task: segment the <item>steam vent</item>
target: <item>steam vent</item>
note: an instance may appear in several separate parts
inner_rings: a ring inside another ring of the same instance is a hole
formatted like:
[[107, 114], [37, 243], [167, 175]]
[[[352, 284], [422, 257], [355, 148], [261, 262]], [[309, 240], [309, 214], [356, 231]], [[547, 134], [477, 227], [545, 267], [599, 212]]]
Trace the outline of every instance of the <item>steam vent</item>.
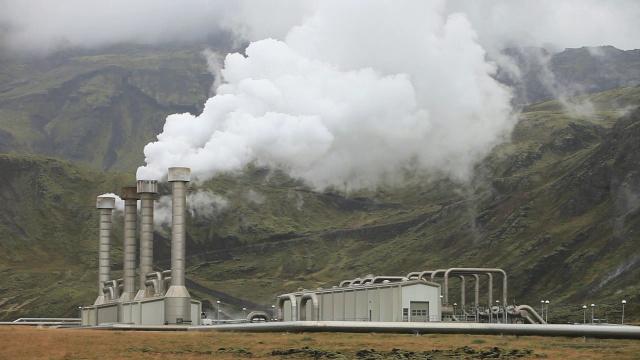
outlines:
[[[81, 307], [81, 325], [92, 326], [117, 323], [141, 325], [200, 325], [201, 303], [192, 299], [185, 285], [185, 220], [187, 184], [190, 180], [190, 169], [182, 167], [168, 168], [168, 180], [172, 185], [172, 227], [171, 250], [171, 270], [153, 271], [153, 211], [158, 185], [156, 180], [139, 180], [135, 187], [122, 187], [121, 197], [124, 201], [124, 238], [123, 279], [113, 279], [110, 270], [112, 215], [116, 198], [103, 196], [97, 198], [96, 207], [100, 212], [98, 278], [98, 296], [93, 305]], [[140, 200], [139, 267], [136, 266], [138, 200]], [[136, 282], [136, 270], [140, 271]], [[171, 285], [166, 290], [166, 283]]]

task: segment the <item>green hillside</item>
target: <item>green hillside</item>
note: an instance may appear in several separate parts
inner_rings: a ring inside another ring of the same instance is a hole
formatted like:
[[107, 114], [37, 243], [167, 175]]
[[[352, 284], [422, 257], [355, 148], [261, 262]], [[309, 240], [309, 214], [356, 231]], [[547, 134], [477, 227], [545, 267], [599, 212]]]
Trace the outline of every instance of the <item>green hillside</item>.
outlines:
[[168, 114], [185, 112], [200, 113], [209, 94], [213, 78], [207, 69], [206, 59], [202, 53], [203, 48], [174, 49], [119, 46], [99, 52], [69, 50], [41, 59], [7, 58], [0, 59], [0, 152], [6, 153], [54, 156], [101, 171], [132, 171], [144, 161], [142, 148], [160, 132]]

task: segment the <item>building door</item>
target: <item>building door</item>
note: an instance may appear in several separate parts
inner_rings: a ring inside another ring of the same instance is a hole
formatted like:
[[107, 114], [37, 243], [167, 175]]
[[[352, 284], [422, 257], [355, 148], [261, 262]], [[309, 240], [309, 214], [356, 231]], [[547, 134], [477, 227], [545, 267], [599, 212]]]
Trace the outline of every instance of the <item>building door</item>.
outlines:
[[410, 301], [410, 322], [424, 322], [429, 321], [429, 302], [424, 302]]

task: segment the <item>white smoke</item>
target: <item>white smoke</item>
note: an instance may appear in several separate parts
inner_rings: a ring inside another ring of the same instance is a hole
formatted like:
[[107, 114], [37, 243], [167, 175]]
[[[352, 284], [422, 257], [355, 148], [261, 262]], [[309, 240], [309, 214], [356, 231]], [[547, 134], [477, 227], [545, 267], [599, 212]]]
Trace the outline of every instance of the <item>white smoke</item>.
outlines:
[[190, 213], [192, 217], [201, 217], [211, 219], [213, 218], [228, 206], [228, 200], [221, 196], [208, 191], [198, 190], [196, 192], [188, 194], [186, 199], [189, 213]]
[[463, 14], [444, 15], [441, 4], [418, 1], [397, 2], [383, 1], [372, 3], [326, 1], [300, 25], [292, 28], [284, 41], [266, 39], [251, 43], [244, 53], [227, 55], [222, 73], [225, 82], [217, 88], [217, 96], [208, 100], [202, 115], [178, 114], [169, 116], [158, 140], [144, 147], [147, 165], [138, 169], [138, 179], [162, 179], [170, 166], [190, 166], [195, 181], [202, 181], [223, 172], [238, 172], [251, 163], [283, 170], [318, 189], [333, 187], [350, 190], [399, 183], [407, 173], [440, 172], [459, 180], [469, 179], [472, 168], [494, 145], [506, 140], [515, 122], [509, 103], [511, 92], [492, 78], [496, 67], [485, 60], [485, 54], [470, 23]]
[[[228, 200], [221, 196], [205, 190], [197, 190], [196, 192], [188, 194], [186, 200], [187, 211], [190, 216], [212, 219], [228, 206]], [[172, 220], [172, 195], [166, 195], [158, 198], [154, 203], [154, 224], [158, 226], [171, 226]]]

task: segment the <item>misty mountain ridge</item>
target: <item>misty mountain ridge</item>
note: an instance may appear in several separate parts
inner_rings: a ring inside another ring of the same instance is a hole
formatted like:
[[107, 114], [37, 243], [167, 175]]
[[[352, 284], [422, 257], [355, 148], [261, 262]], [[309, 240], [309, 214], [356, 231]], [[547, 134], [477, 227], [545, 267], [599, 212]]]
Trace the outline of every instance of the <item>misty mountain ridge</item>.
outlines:
[[[522, 66], [516, 79], [501, 69], [496, 78], [513, 86], [523, 111], [509, 142], [498, 146], [477, 167], [474, 181], [465, 185], [445, 179], [412, 183], [402, 188], [383, 188], [349, 194], [312, 192], [303, 184], [279, 172], [252, 166], [241, 175], [223, 175], [206, 182], [202, 187], [228, 200], [216, 213], [193, 214], [187, 225], [188, 278], [211, 288], [261, 304], [271, 304], [275, 296], [295, 289], [335, 285], [342, 279], [371, 274], [400, 275], [413, 271], [452, 267], [503, 267], [510, 275], [510, 300], [535, 305], [540, 298], [551, 299], [555, 308], [549, 317], [561, 322], [581, 314], [582, 303], [609, 304], [612, 313], [621, 297], [628, 301], [629, 318], [639, 317], [638, 235], [640, 224], [640, 177], [637, 168], [640, 140], [639, 52], [606, 47], [571, 49], [553, 55], [540, 49], [506, 50], [505, 54]], [[200, 113], [213, 81], [199, 47], [180, 50], [129, 46], [107, 53], [59, 54], [30, 63], [18, 59], [2, 60], [0, 71], [0, 196], [0, 244], [5, 255], [0, 262], [0, 271], [6, 280], [0, 286], [0, 317], [8, 321], [20, 316], [77, 316], [77, 306], [94, 302], [97, 273], [97, 216], [95, 195], [119, 192], [120, 187], [135, 183], [134, 169], [143, 163], [142, 148], [160, 132], [166, 116], [176, 112]], [[168, 269], [170, 234], [163, 227], [155, 232], [155, 265]], [[122, 216], [116, 215], [112, 264], [121, 263]], [[589, 104], [590, 113], [567, 113], [567, 98], [573, 104]], [[169, 195], [168, 187], [161, 184], [160, 195]], [[193, 295], [210, 300], [205, 294], [195, 291]]]
[[498, 64], [505, 64], [506, 58], [517, 67], [517, 71], [509, 71], [509, 66], [501, 66], [496, 78], [515, 90], [514, 100], [516, 104], [541, 102], [561, 97], [569, 97], [595, 93], [619, 87], [631, 87], [640, 85], [640, 50], [623, 51], [611, 46], [570, 48], [554, 54], [542, 48], [529, 47], [505, 49], [501, 54], [506, 57], [498, 60]]

